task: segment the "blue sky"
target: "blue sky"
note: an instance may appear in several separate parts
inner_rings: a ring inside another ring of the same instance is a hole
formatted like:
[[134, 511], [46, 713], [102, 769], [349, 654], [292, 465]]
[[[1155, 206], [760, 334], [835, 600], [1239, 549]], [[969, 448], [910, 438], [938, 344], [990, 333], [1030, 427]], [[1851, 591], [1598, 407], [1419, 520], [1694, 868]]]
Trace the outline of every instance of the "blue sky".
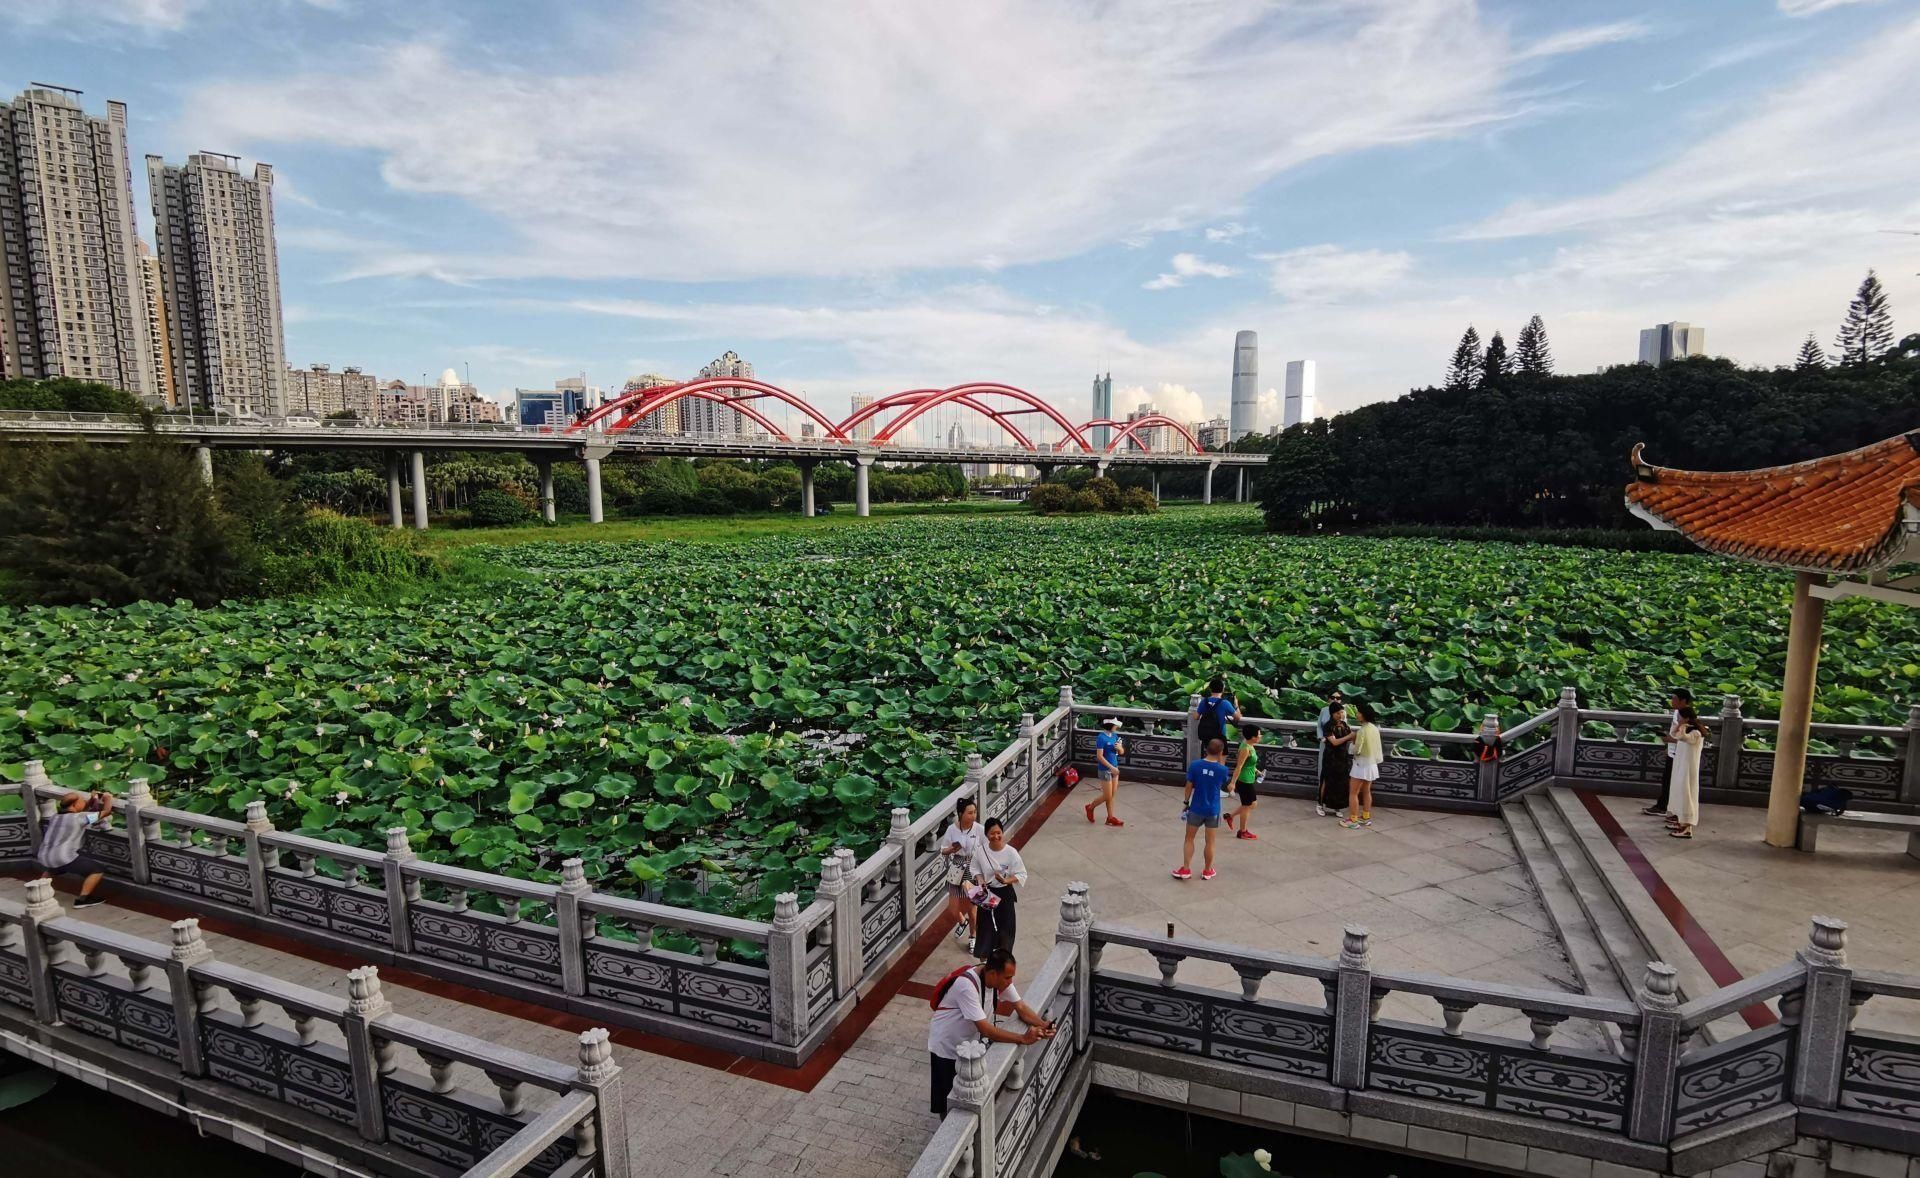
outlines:
[[1895, 0], [1692, 0], [1688, 4], [1381, 0], [927, 4], [734, 2], [542, 5], [408, 0], [0, 0], [0, 92], [43, 80], [130, 103], [133, 156], [224, 150], [274, 164], [289, 360], [359, 365], [386, 380], [466, 365], [489, 395], [578, 373], [609, 387], [640, 371], [684, 376], [729, 347], [839, 417], [850, 395], [989, 378], [1029, 388], [1084, 418], [1092, 374], [1112, 370], [1119, 410], [1146, 398], [1184, 418], [1224, 412], [1234, 331], [1260, 332], [1263, 387], [1278, 387], [1286, 359], [1317, 359], [1323, 406], [1343, 409], [1436, 380], [1464, 326], [1513, 335], [1533, 312], [1543, 315], [1562, 371], [1633, 359], [1639, 327], [1678, 317], [1707, 325], [1709, 350], [1755, 364], [1786, 363], [1809, 330], [1827, 342], [1864, 270], [1879, 268], [1902, 332], [1920, 330], [1920, 237], [1882, 232], [1919, 229], [1920, 4]]

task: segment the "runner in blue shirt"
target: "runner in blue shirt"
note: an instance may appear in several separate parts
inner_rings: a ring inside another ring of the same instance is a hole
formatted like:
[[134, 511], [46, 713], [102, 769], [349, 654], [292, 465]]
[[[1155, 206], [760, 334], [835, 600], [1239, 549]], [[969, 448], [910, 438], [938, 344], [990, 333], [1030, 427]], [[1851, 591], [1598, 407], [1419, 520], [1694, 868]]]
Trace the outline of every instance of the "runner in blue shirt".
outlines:
[[1102, 796], [1084, 808], [1089, 823], [1095, 822], [1095, 810], [1103, 804], [1107, 810], [1106, 825], [1116, 827], [1124, 826], [1124, 822], [1118, 819], [1115, 811], [1120, 757], [1125, 754], [1125, 746], [1118, 732], [1120, 721], [1111, 717], [1102, 721], [1101, 730], [1095, 737], [1095, 767]]
[[1214, 851], [1216, 833], [1221, 821], [1223, 791], [1229, 785], [1229, 771], [1224, 762], [1225, 740], [1215, 738], [1207, 742], [1205, 758], [1190, 763], [1186, 776], [1185, 832], [1182, 865], [1172, 872], [1173, 878], [1184, 881], [1193, 877], [1190, 868], [1197, 828], [1205, 827], [1203, 881], [1215, 878]]

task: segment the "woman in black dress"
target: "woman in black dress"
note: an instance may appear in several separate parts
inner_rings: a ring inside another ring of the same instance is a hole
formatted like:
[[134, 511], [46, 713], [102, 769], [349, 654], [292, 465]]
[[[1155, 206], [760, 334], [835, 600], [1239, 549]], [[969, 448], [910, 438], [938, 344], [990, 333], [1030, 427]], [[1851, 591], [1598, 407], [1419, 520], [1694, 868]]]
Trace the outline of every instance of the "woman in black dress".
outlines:
[[1335, 704], [1331, 708], [1323, 742], [1320, 783], [1316, 814], [1339, 816], [1348, 802], [1348, 781], [1352, 764], [1352, 743], [1356, 734], [1347, 722], [1344, 705]]

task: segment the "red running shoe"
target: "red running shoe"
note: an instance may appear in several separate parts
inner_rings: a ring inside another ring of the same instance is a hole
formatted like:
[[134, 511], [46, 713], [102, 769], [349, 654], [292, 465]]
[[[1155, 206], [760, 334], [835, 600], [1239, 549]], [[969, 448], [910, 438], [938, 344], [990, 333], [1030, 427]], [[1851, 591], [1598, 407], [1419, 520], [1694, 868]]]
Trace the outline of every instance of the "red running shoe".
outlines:
[[1242, 830], [1237, 833], [1236, 837], [1240, 839], [1257, 840], [1259, 836], [1248, 830]]
[[1097, 803], [1089, 803], [1084, 808], [1087, 820], [1090, 824], [1095, 822], [1094, 810]]
[[1173, 870], [1171, 874], [1177, 880], [1185, 881], [1192, 878], [1192, 873], [1188, 867], [1183, 866]]
[[1122, 827], [1125, 825], [1124, 821], [1110, 816], [1106, 820], [1105, 825], [1115, 827]]
[[1216, 875], [1216, 870], [1209, 868], [1202, 873], [1201, 877], [1203, 881], [1210, 881], [1214, 879]]

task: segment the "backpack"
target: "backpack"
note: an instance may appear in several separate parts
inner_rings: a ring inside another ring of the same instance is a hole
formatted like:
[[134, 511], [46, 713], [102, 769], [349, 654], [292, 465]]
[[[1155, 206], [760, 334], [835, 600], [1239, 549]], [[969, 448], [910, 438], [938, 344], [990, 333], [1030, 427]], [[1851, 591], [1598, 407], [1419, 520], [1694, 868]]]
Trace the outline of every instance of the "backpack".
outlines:
[[1068, 765], [1056, 771], [1056, 775], [1062, 788], [1071, 788], [1079, 782], [1081, 777], [1076, 767]]
[[[941, 1004], [954, 983], [963, 975], [978, 969], [978, 965], [967, 965], [956, 969], [944, 977], [936, 986], [933, 996], [930, 1001], [930, 1008], [937, 1011], [941, 1008]], [[986, 1005], [986, 990], [983, 977], [976, 977], [976, 982], [980, 988], [983, 1005]]]
[[1225, 696], [1216, 698], [1209, 696], [1202, 699], [1195, 709], [1199, 712], [1198, 733], [1202, 740], [1221, 739], [1225, 737], [1223, 713], [1230, 708], [1230, 703]]
[[1837, 815], [1845, 812], [1852, 800], [1851, 791], [1835, 786], [1827, 786], [1805, 791], [1800, 798], [1800, 808], [1804, 813]]

